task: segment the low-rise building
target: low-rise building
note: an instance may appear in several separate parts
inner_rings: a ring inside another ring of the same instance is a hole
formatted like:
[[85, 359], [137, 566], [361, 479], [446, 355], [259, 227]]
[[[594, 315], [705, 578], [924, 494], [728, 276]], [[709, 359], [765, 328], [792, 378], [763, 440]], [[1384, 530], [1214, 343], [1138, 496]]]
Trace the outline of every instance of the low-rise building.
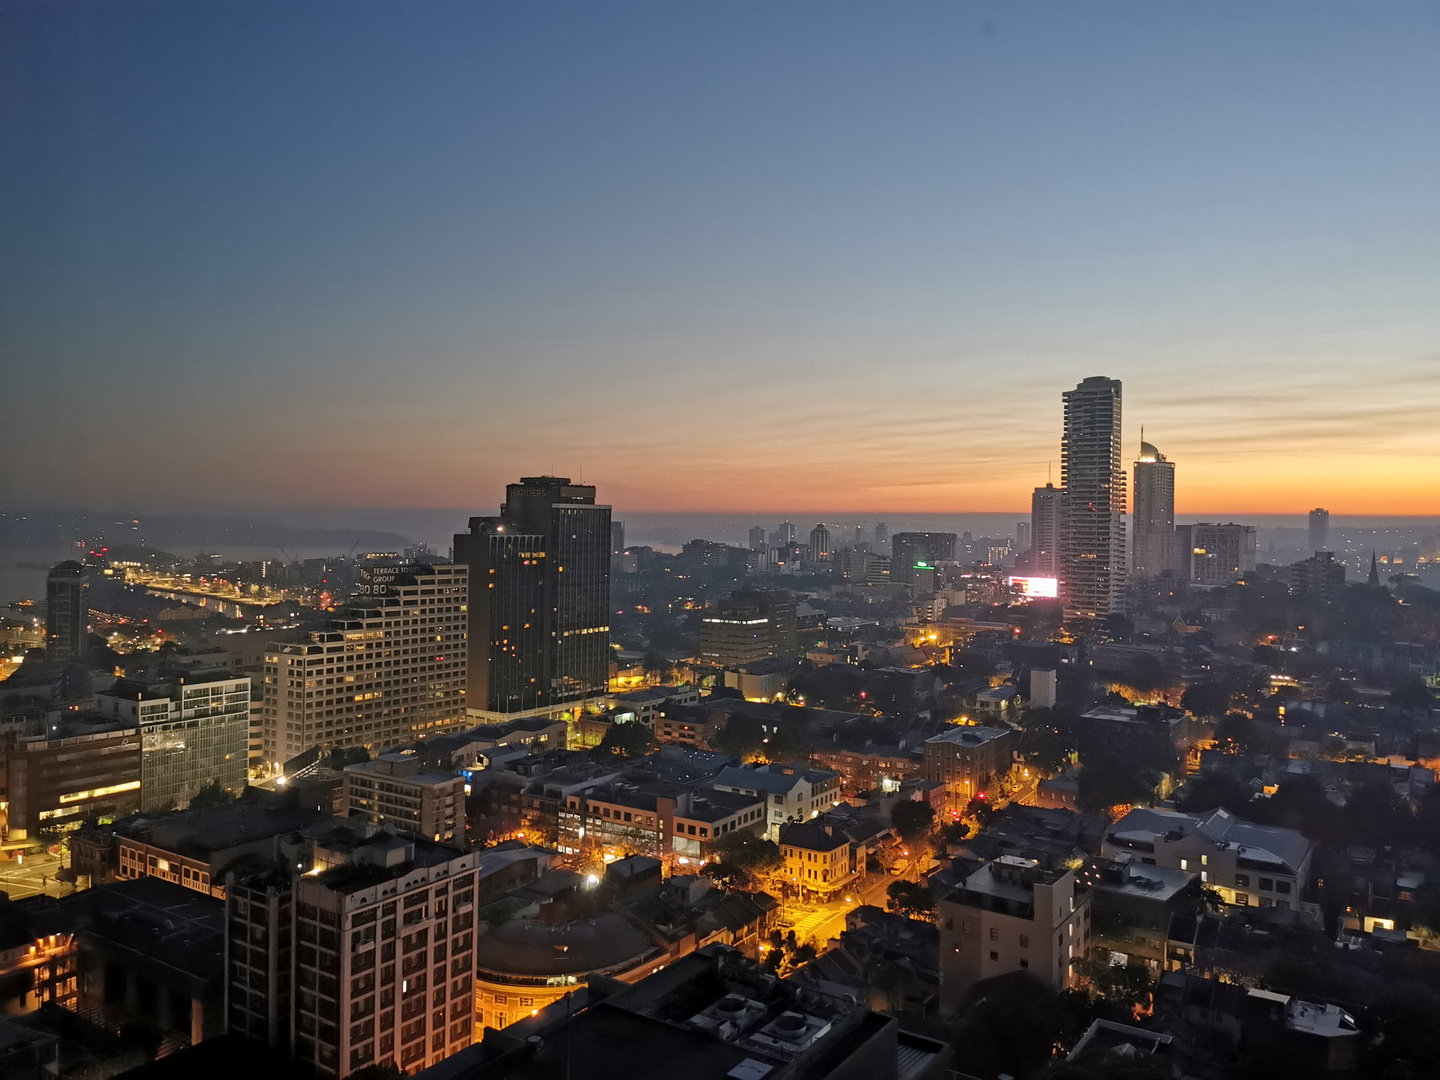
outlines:
[[816, 894], [823, 898], [828, 898], [851, 885], [864, 867], [856, 867], [849, 838], [845, 833], [820, 820], [784, 824], [780, 829], [779, 846], [784, 862], [783, 872], [786, 880], [803, 892]]
[[116, 825], [114, 832], [117, 853], [116, 876], [122, 880], [154, 877], [222, 900], [225, 895], [224, 883], [227, 870], [244, 858], [257, 856], [269, 859], [277, 858], [285, 839], [331, 819], [322, 811], [290, 807], [268, 806], [242, 802], [210, 810], [189, 811], [157, 817], [134, 817]]
[[8, 835], [11, 840], [27, 840], [46, 830], [76, 828], [85, 820], [103, 815], [118, 816], [139, 809], [141, 797], [141, 737], [135, 722], [129, 718], [76, 716], [38, 725], [44, 729], [34, 734], [16, 734], [0, 754], [0, 769], [4, 774], [8, 814]]
[[1115, 859], [1095, 859], [1079, 871], [1078, 882], [1091, 891], [1091, 949], [1105, 949], [1124, 958], [1143, 960], [1157, 976], [1161, 971], [1178, 970], [1192, 958], [1194, 922], [1200, 905], [1200, 884], [1198, 874], [1139, 863], [1130, 855]]
[[838, 740], [830, 744], [820, 744], [811, 753], [811, 763], [840, 775], [843, 792], [848, 796], [878, 789], [889, 792], [898, 791], [901, 782], [923, 774], [923, 758], [902, 745], [887, 745], [863, 743], [853, 746], [841, 745]]
[[1088, 955], [1089, 927], [1088, 897], [1077, 893], [1074, 872], [1068, 869], [1044, 869], [1035, 861], [1004, 855], [975, 869], [939, 901], [941, 1012], [949, 1016], [960, 1007], [969, 988], [981, 980], [1015, 971], [1027, 971], [1045, 985], [1057, 990], [1073, 986], [1076, 962]]
[[1214, 887], [1228, 904], [1299, 910], [1302, 890], [1308, 885], [1314, 845], [1296, 830], [1248, 823], [1222, 808], [1199, 815], [1154, 808], [1136, 808], [1115, 822], [1106, 833], [1101, 853], [1112, 857], [1129, 851], [1141, 863], [1199, 874], [1202, 886]]
[[417, 1080], [606, 1080], [667, 1080], [679, 1076], [698, 1080], [804, 1080], [943, 1080], [952, 1055], [947, 1044], [904, 1031], [895, 1017], [874, 1012], [848, 995], [813, 992], [799, 983], [767, 977], [734, 950], [712, 946], [671, 963], [631, 985], [627, 980], [589, 980], [546, 1009], [518, 1005], [521, 994], [506, 992], [506, 1016], [522, 1011], [523, 1019], [502, 1031], [487, 1021], [484, 1040], [431, 1071], [419, 1074]]
[[791, 763], [773, 763], [764, 765], [729, 766], [721, 770], [709, 784], [717, 790], [736, 792], [763, 799], [766, 805], [766, 836], [778, 841], [780, 827], [787, 822], [804, 820], [814, 817], [838, 804], [841, 796], [839, 775], [833, 771], [807, 768], [803, 765]]

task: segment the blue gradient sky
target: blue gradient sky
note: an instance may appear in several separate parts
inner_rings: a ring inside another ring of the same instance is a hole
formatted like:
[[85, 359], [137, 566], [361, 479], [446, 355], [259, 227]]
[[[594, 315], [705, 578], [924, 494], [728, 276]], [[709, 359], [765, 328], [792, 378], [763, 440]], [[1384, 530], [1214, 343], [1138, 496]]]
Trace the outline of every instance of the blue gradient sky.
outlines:
[[518, 473], [553, 469], [599, 483], [608, 502], [638, 511], [775, 508], [864, 512], [1019, 510], [1058, 453], [1061, 390], [1094, 373], [1124, 379], [1127, 446], [1145, 434], [1179, 464], [1180, 510], [1440, 513], [1440, 5], [1413, 3], [405, 3], [4, 3], [0, 4], [0, 401], [6, 447], [0, 497], [19, 504], [169, 507], [491, 506]]

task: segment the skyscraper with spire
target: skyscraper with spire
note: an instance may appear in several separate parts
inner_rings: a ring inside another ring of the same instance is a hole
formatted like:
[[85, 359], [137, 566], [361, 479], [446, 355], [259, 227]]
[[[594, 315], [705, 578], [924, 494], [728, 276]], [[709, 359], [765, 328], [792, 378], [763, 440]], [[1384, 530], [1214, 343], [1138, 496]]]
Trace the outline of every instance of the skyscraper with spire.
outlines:
[[1126, 573], [1125, 474], [1121, 467], [1121, 381], [1092, 376], [1065, 393], [1061, 472], [1066, 495], [1066, 512], [1063, 536], [1061, 585], [1066, 618], [1096, 618], [1123, 610]]
[[1175, 534], [1175, 466], [1153, 445], [1143, 440], [1143, 428], [1139, 454], [1134, 464], [1133, 485], [1133, 543], [1131, 573], [1136, 580], [1153, 578], [1173, 568], [1173, 550]]

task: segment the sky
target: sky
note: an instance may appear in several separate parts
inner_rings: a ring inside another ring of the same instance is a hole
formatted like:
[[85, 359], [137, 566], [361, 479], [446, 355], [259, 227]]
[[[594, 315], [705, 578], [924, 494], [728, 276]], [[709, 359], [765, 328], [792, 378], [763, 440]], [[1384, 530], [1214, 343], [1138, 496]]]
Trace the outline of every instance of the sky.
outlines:
[[1123, 379], [1126, 462], [1144, 435], [1176, 463], [1178, 512], [1440, 514], [1440, 6], [1428, 3], [766, 2], [185, 2], [0, 3], [0, 505], [196, 510], [376, 506], [493, 508], [518, 475], [552, 471], [598, 484], [602, 501], [637, 512], [805, 509], [887, 514], [1022, 510], [1059, 456], [1061, 392], [1091, 374]]

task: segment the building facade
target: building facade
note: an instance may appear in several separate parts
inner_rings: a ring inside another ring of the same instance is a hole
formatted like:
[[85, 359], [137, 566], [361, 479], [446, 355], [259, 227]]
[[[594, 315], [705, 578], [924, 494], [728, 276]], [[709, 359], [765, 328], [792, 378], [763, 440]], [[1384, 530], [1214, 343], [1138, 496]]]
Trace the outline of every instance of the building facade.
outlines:
[[747, 589], [738, 590], [706, 610], [702, 616], [698, 655], [704, 661], [728, 668], [740, 668], [763, 659], [796, 656], [798, 652], [794, 595], [786, 590]]
[[955, 561], [956, 553], [957, 535], [953, 533], [931, 532], [899, 532], [891, 536], [891, 580], [912, 584], [916, 579], [916, 571], [932, 568], [939, 563]]
[[348, 816], [358, 816], [373, 823], [385, 823], [401, 833], [417, 835], [438, 842], [465, 841], [464, 779], [458, 775], [422, 767], [420, 760], [414, 754], [386, 753], [370, 761], [347, 766], [344, 771], [344, 799]]
[[541, 476], [508, 485], [499, 517], [472, 517], [469, 532], [455, 535], [455, 559], [468, 566], [470, 604], [468, 621], [469, 699], [472, 710], [502, 714], [539, 711], [604, 695], [608, 687], [611, 507], [596, 504], [594, 486], [571, 483], [570, 478]]
[[1175, 533], [1176, 561], [1181, 575], [1197, 585], [1229, 585], [1255, 569], [1257, 556], [1257, 534], [1254, 526], [1232, 524], [1199, 523], [1178, 526]]
[[282, 1049], [323, 1076], [345, 1076], [365, 1066], [392, 1063], [405, 1073], [432, 1065], [471, 1044], [473, 1033], [475, 921], [478, 855], [419, 840], [402, 841], [382, 832], [338, 852], [316, 842], [312, 872], [294, 876], [277, 868], [242, 878], [232, 875], [227, 887], [226, 1012], [228, 1031]]
[[1061, 583], [1067, 618], [1100, 618], [1122, 609], [1126, 576], [1125, 477], [1121, 465], [1121, 420], [1122, 390], [1120, 380], [1091, 376], [1064, 394], [1064, 423], [1061, 458], [1062, 486], [1066, 491], [1066, 513], [1062, 551]]
[[51, 662], [61, 662], [82, 659], [86, 652], [88, 607], [86, 602], [87, 586], [84, 575], [84, 567], [77, 561], [62, 561], [49, 570], [46, 583], [46, 656]]
[[1323, 508], [1315, 508], [1308, 514], [1308, 550], [1311, 555], [1328, 549], [1329, 511]]
[[273, 644], [264, 658], [264, 758], [279, 765], [313, 748], [386, 747], [466, 727], [466, 634], [468, 573], [465, 566], [439, 565], [396, 578], [385, 594], [333, 621], [329, 630], [311, 632], [309, 642]]
[[1202, 815], [1152, 808], [1136, 808], [1114, 823], [1106, 832], [1101, 853], [1111, 858], [1128, 854], [1139, 863], [1198, 874], [1203, 885], [1216, 889], [1227, 903], [1242, 906], [1299, 909], [1301, 894], [1309, 880], [1314, 845], [1296, 830], [1247, 823], [1222, 808]]
[[978, 726], [954, 725], [924, 742], [924, 779], [944, 785], [951, 806], [960, 810], [973, 798], [983, 793], [1010, 770], [1014, 740], [1013, 732], [1007, 729]]
[[1142, 441], [1139, 455], [1134, 463], [1133, 546], [1131, 573], [1138, 580], [1150, 579], [1173, 569], [1174, 556], [1175, 500], [1175, 466], [1151, 444]]
[[122, 718], [137, 725], [141, 739], [140, 782], [141, 810], [184, 809], [195, 792], [214, 782], [233, 794], [246, 787], [250, 733], [251, 679], [249, 675], [191, 673], [172, 682], [146, 683], [120, 679], [110, 690], [95, 694], [96, 708], [103, 716]]
[[1087, 956], [1089, 936], [1088, 897], [1076, 894], [1074, 870], [1047, 870], [1032, 861], [1007, 854], [981, 866], [939, 900], [941, 1015], [956, 1013], [970, 987], [980, 980], [1023, 970], [1053, 990], [1067, 989], [1075, 983], [1075, 963]]
[[1062, 543], [1065, 517], [1065, 491], [1048, 483], [1043, 487], [1034, 488], [1032, 496], [1030, 572], [1037, 576], [1059, 578], [1062, 568], [1060, 549]]
[[75, 828], [87, 819], [104, 814], [118, 816], [140, 809], [141, 794], [141, 740], [139, 730], [129, 718], [77, 718], [58, 721], [45, 734], [15, 736], [3, 754], [8, 805], [8, 836], [12, 841], [33, 838], [43, 830]]

